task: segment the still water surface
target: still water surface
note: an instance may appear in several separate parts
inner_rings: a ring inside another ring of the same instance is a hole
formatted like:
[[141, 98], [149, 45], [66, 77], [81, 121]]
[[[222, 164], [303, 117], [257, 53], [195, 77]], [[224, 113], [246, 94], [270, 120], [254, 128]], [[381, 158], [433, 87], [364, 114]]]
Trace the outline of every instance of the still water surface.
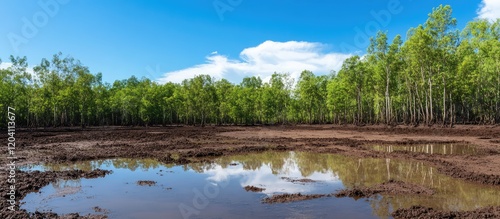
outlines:
[[[394, 209], [416, 205], [422, 205], [445, 210], [468, 210], [491, 205], [500, 205], [500, 190], [495, 187], [478, 185], [451, 178], [437, 173], [435, 169], [417, 162], [388, 159], [360, 159], [331, 154], [324, 154], [305, 152], [267, 152], [254, 154], [222, 157], [210, 163], [196, 163], [179, 166], [163, 164], [150, 159], [120, 159], [100, 160], [67, 164], [49, 164], [23, 167], [23, 170], [52, 170], [57, 171], [71, 169], [93, 170], [97, 168], [113, 170], [112, 174], [96, 179], [60, 180], [41, 189], [41, 193], [30, 193], [22, 201], [21, 207], [31, 212], [38, 211], [52, 211], [60, 214], [76, 212], [83, 214], [106, 214], [111, 218], [330, 218], [388, 218]], [[305, 201], [273, 205], [261, 203], [262, 198], [283, 193], [328, 194], [344, 188], [351, 188], [355, 186], [371, 186], [384, 182], [393, 179], [426, 186], [436, 189], [436, 194], [432, 196], [405, 195], [401, 196], [378, 196], [368, 199], [364, 198], [360, 199], [328, 197]], [[247, 192], [242, 188], [249, 185], [265, 188], [261, 193]], [[140, 180], [151, 180], [157, 183], [151, 186], [141, 186], [136, 183]], [[311, 179], [315, 182], [293, 182], [294, 179]], [[96, 213], [96, 206], [105, 211]]]
[[470, 155], [479, 153], [474, 145], [466, 144], [455, 144], [427, 144], [405, 145], [369, 145], [363, 146], [367, 149], [384, 152], [407, 151], [417, 153], [435, 154], [450, 155]]

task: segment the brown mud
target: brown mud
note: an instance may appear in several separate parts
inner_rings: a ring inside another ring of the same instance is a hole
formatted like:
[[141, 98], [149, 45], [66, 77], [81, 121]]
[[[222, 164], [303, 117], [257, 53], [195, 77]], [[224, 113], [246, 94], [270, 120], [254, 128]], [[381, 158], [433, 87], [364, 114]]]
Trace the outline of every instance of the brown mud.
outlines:
[[264, 203], [270, 204], [281, 203], [286, 203], [293, 202], [302, 201], [320, 198], [329, 196], [331, 195], [321, 194], [307, 194], [307, 195], [299, 193], [295, 193], [293, 194], [284, 194], [274, 195], [270, 197], [265, 198], [261, 201]]
[[265, 190], [265, 188], [262, 188], [254, 186], [246, 186], [243, 188], [247, 191], [252, 192], [261, 192]]
[[[153, 158], [166, 163], [183, 164], [193, 162], [207, 161], [215, 157], [272, 150], [279, 151], [307, 151], [323, 153], [333, 153], [356, 157], [389, 158], [422, 161], [436, 168], [442, 174], [480, 184], [500, 186], [500, 126], [456, 126], [455, 128], [398, 126], [394, 127], [374, 126], [296, 125], [298, 126], [220, 126], [194, 127], [190, 126], [160, 127], [91, 127], [83, 130], [79, 128], [60, 128], [18, 129], [16, 133], [16, 166], [27, 164], [52, 163], [114, 158]], [[369, 144], [409, 144], [468, 143], [476, 145], [478, 153], [471, 155], [446, 155], [417, 153], [402, 151], [387, 153], [368, 150], [361, 146]], [[71, 177], [85, 177], [93, 173], [85, 173], [68, 171], [60, 172], [28, 172], [16, 171], [16, 201], [21, 200], [27, 193], [36, 191], [45, 185], [60, 178]], [[1, 205], [0, 218], [27, 218], [28, 213], [18, 209], [14, 212], [7, 210], [8, 203], [4, 201]], [[9, 185], [7, 181], [8, 174], [0, 174], [0, 192], [5, 195]], [[8, 159], [4, 155], [0, 160], [0, 171], [8, 172]], [[46, 218], [51, 218], [52, 213], [39, 213], [32, 213], [31, 218], [43, 218], [39, 214], [47, 214]], [[1, 147], [0, 153], [7, 154], [7, 147]], [[6, 135], [1, 135], [1, 142], [7, 142]], [[69, 215], [75, 218], [83, 218], [79, 215]]]
[[370, 187], [358, 187], [350, 189], [345, 189], [335, 193], [335, 197], [351, 197], [355, 199], [370, 197], [377, 194], [386, 194], [393, 195], [402, 194], [425, 195], [431, 195], [435, 193], [435, 191], [429, 188], [400, 181], [389, 180], [390, 181], [377, 185]]
[[96, 207], [93, 207], [93, 209], [95, 212], [104, 213], [109, 213], [109, 211], [98, 206], [94, 206]]
[[280, 194], [265, 198], [262, 202], [270, 204], [281, 203], [295, 202], [326, 197], [330, 197], [334, 196], [338, 198], [345, 197], [350, 197], [356, 199], [363, 198], [367, 198], [377, 194], [396, 195], [402, 194], [421, 195], [431, 195], [436, 192], [432, 189], [421, 186], [403, 182], [402, 181], [388, 180], [390, 181], [381, 184], [370, 187], [359, 187], [348, 189], [341, 190], [335, 193], [329, 194], [309, 194], [305, 195], [300, 193], [288, 194]]
[[294, 179], [287, 177], [280, 177], [283, 179], [290, 182], [295, 183], [302, 183], [300, 184], [311, 183], [315, 182], [317, 181], [306, 178], [298, 179]]
[[402, 219], [411, 218], [424, 218], [428, 219], [447, 218], [457, 218], [455, 219], [464, 218], [462, 219], [471, 218], [479, 219], [482, 218], [500, 218], [500, 206], [482, 208], [470, 211], [463, 211], [459, 212], [453, 211], [441, 211], [435, 210], [431, 208], [420, 206], [414, 206], [404, 209], [398, 209], [391, 214], [395, 218], [404, 218]]
[[156, 181], [146, 180], [139, 180], [138, 182], [137, 180], [137, 185], [142, 186], [152, 186], [156, 185]]
[[[65, 179], [92, 178], [103, 177], [107, 174], [111, 173], [111, 171], [97, 169], [89, 172], [79, 170], [62, 171], [58, 172], [52, 171], [42, 172], [38, 171], [28, 172], [18, 172], [16, 175], [17, 186], [16, 191], [16, 197], [24, 197], [30, 192], [38, 192], [43, 187], [60, 179]], [[0, 213], [0, 218], [72, 218], [103, 218], [103, 216], [97, 215], [89, 215], [81, 216], [78, 214], [71, 214], [59, 216], [50, 212], [35, 212], [31, 213], [21, 209], [16, 208], [16, 211], [7, 210], [10, 205], [7, 201], [2, 201], [0, 205], [2, 209]], [[1, 188], [0, 186], [0, 193], [4, 195], [3, 199], [9, 199], [7, 188], [5, 182]], [[19, 181], [20, 178], [23, 181]]]

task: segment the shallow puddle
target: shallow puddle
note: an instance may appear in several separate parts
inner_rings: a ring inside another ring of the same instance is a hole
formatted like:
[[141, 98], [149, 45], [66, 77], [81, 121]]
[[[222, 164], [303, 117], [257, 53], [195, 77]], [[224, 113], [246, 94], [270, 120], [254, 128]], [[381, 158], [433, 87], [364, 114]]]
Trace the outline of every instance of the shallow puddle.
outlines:
[[413, 152], [418, 153], [437, 154], [450, 155], [468, 155], [477, 154], [478, 152], [474, 145], [466, 144], [419, 144], [415, 145], [368, 145], [364, 146], [364, 148], [372, 150], [384, 152], [405, 151]]
[[[76, 212], [83, 214], [106, 214], [111, 218], [301, 218], [387, 218], [394, 209], [416, 205], [422, 205], [443, 210], [468, 210], [491, 205], [500, 205], [500, 190], [495, 187], [477, 185], [437, 174], [435, 169], [416, 162], [386, 159], [358, 159], [332, 154], [323, 154], [304, 152], [266, 152], [264, 153], [222, 157], [210, 163], [197, 163], [181, 166], [165, 165], [150, 159], [112, 159], [61, 165], [27, 166], [23, 170], [55, 170], [76, 169], [91, 170], [97, 168], [113, 170], [113, 173], [103, 178], [71, 180], [60, 180], [41, 189], [41, 193], [30, 193], [22, 201], [21, 207], [31, 212], [37, 211], [52, 211], [60, 214]], [[352, 188], [356, 186], [371, 186], [385, 182], [392, 179], [435, 188], [437, 193], [432, 196], [400, 195], [357, 199], [328, 197], [305, 201], [281, 204], [261, 204], [262, 199], [275, 194], [290, 193], [315, 194], [328, 194], [344, 188]], [[266, 189], [260, 192], [248, 192], [243, 188], [248, 185]], [[138, 181], [154, 181], [155, 183], [142, 184]]]

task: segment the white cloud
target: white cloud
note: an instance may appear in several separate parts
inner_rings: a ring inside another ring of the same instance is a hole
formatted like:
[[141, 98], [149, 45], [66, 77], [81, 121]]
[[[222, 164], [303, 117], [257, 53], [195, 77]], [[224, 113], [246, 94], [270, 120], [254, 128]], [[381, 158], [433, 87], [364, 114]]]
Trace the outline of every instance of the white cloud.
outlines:
[[349, 54], [333, 53], [324, 53], [325, 45], [318, 43], [293, 41], [283, 42], [266, 41], [258, 46], [244, 49], [240, 54], [240, 59], [230, 59], [223, 55], [214, 52], [207, 56], [207, 63], [196, 65], [192, 67], [176, 71], [168, 72], [158, 79], [159, 83], [174, 82], [179, 83], [186, 79], [202, 74], [207, 74], [218, 79], [223, 78], [238, 78], [238, 81], [232, 81], [239, 83], [244, 76], [260, 76], [264, 81], [268, 80], [274, 72], [283, 73], [290, 73], [293, 78], [297, 79], [303, 70], [309, 70], [317, 74], [326, 74], [333, 70], [339, 70], [343, 61], [350, 56]]
[[12, 63], [5, 62], [1, 62], [3, 63], [0, 63], [0, 69], [7, 69], [12, 66]]
[[478, 10], [478, 17], [482, 19], [486, 19], [492, 21], [498, 19], [496, 18], [500, 18], [500, 1], [498, 0], [483, 0], [481, 4], [480, 3], [480, 7]]
[[[218, 164], [205, 169], [202, 172], [208, 175], [207, 180], [216, 184], [223, 184], [223, 182], [228, 180], [237, 179], [242, 187], [249, 185], [265, 188], [263, 192], [269, 196], [275, 193], [318, 193], [318, 190], [324, 189], [324, 187], [320, 188], [316, 185], [296, 183], [291, 182], [285, 178], [296, 179], [301, 179], [305, 178], [320, 182], [323, 186], [327, 186], [332, 189], [340, 187], [341, 181], [336, 173], [332, 171], [320, 172], [315, 171], [309, 175], [303, 175], [295, 157], [295, 153], [290, 151], [290, 157], [284, 160], [284, 166], [275, 174], [269, 164], [262, 164], [259, 168], [252, 170], [244, 169], [242, 165], [232, 166], [225, 168]], [[236, 161], [231, 161], [234, 163], [239, 163]]]
[[[33, 80], [34, 79], [38, 79], [37, 73], [36, 75], [33, 68], [34, 67], [29, 67], [29, 65], [26, 69], [26, 72], [30, 74]], [[0, 69], [7, 69], [11, 67], [12, 67], [12, 63], [8, 62], [4, 62], [0, 63]]]

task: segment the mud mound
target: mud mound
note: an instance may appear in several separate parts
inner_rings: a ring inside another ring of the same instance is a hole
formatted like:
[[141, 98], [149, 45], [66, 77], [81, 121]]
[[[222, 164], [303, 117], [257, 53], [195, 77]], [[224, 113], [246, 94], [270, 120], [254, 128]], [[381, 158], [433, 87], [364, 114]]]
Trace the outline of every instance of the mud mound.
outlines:
[[247, 191], [254, 192], [261, 192], [265, 190], [265, 188], [263, 188], [252, 186], [246, 186], [243, 188]]
[[330, 195], [322, 194], [312, 194], [304, 195], [300, 193], [296, 193], [294, 194], [285, 194], [275, 195], [271, 197], [268, 197], [262, 200], [263, 203], [273, 204], [278, 203], [285, 203], [292, 202], [301, 201], [325, 197], [329, 196]]
[[54, 213], [48, 212], [38, 212], [38, 211], [34, 213], [31, 213], [29, 217], [31, 218], [38, 219], [85, 219], [106, 219], [109, 218], [105, 215], [81, 215], [77, 213], [73, 213], [62, 215], [58, 215]]
[[96, 206], [92, 208], [95, 212], [106, 213], [106, 214], [110, 212], [109, 211], [98, 206]]
[[156, 181], [146, 180], [139, 180], [138, 182], [137, 180], [137, 185], [142, 186], [151, 186], [156, 185]]
[[500, 218], [500, 206], [482, 208], [471, 211], [462, 211], [458, 212], [452, 211], [443, 211], [435, 210], [431, 208], [420, 206], [411, 206], [413, 207], [402, 209], [398, 209], [391, 214], [395, 218], [429, 218], [427, 219], [449, 218]]
[[[441, 161], [435, 161], [433, 162], [437, 162], [441, 165], [438, 169], [438, 171], [445, 174], [455, 178], [459, 178], [478, 183], [482, 184], [491, 185], [500, 185], [500, 177], [499, 175], [489, 174], [485, 174], [472, 172], [456, 166], [456, 165], [449, 162]], [[428, 158], [425, 158], [421, 160], [428, 160]]]
[[428, 195], [432, 195], [435, 191], [429, 188], [417, 185], [406, 183], [401, 181], [389, 180], [390, 181], [371, 187], [358, 187], [350, 189], [345, 189], [335, 193], [335, 197], [351, 197], [356, 199], [366, 197], [370, 197], [376, 194], [388, 194], [392, 195], [401, 194], [407, 194]]
[[308, 183], [312, 183], [317, 181], [310, 179], [306, 178], [298, 179], [294, 179], [287, 177], [282, 177], [280, 178], [290, 182], [295, 183], [303, 183], [301, 184]]

